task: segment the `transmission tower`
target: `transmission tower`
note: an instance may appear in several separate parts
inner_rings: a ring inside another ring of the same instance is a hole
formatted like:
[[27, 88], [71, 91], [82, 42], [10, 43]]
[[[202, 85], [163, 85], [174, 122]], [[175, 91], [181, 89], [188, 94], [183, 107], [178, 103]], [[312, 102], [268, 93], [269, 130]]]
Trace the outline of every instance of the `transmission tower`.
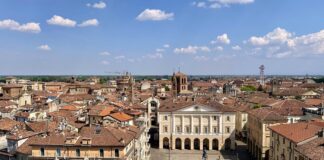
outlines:
[[259, 67], [260, 73], [260, 84], [263, 85], [265, 84], [265, 80], [264, 73], [265, 68], [264, 65], [262, 65]]

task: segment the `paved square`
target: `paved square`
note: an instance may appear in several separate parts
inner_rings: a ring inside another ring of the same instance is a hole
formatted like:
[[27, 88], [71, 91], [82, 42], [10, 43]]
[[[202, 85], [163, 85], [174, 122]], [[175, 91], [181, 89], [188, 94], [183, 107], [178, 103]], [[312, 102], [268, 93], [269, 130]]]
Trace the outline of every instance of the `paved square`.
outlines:
[[[202, 151], [192, 150], [172, 150], [170, 151], [166, 149], [161, 149], [151, 148], [151, 160], [195, 160], [201, 160], [202, 158]], [[208, 160], [218, 160], [220, 157], [222, 160], [226, 159], [231, 160], [235, 160], [236, 158], [236, 154], [233, 152], [220, 153], [219, 151], [207, 151], [208, 156]]]

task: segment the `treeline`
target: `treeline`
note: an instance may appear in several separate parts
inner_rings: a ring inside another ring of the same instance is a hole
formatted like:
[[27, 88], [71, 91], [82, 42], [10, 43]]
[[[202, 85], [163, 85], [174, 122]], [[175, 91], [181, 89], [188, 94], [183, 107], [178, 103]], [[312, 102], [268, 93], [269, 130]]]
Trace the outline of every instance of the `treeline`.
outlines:
[[318, 78], [312, 79], [317, 83], [324, 83], [324, 77], [320, 77], [322, 78]]

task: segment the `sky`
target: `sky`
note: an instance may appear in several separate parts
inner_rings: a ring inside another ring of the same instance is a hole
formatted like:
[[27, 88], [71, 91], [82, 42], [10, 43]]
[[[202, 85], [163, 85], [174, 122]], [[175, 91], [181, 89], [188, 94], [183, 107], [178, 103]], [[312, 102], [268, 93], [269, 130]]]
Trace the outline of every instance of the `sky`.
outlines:
[[259, 65], [265, 65], [265, 74], [288, 75], [324, 74], [324, 0], [318, 0], [185, 0], [54, 0], [0, 0], [0, 75], [109, 75], [127, 71], [137, 75], [169, 75], [178, 70], [191, 75], [259, 75]]

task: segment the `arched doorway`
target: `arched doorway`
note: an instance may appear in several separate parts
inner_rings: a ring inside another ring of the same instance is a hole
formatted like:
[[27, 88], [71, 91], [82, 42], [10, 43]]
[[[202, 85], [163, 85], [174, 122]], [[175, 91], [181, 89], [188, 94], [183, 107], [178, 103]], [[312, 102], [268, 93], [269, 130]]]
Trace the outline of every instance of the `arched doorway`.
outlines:
[[194, 149], [196, 150], [200, 150], [200, 141], [197, 137], [195, 140], [194, 138]]
[[191, 150], [189, 149], [191, 149], [191, 142], [189, 138], [186, 138], [184, 144], [185, 149]]
[[231, 139], [227, 138], [225, 141], [225, 150], [230, 150], [231, 148]]
[[163, 140], [163, 148], [165, 149], [169, 149], [169, 140], [166, 136]]
[[218, 143], [218, 139], [213, 139], [212, 142], [212, 150], [219, 150], [218, 146], [219, 144]]
[[175, 146], [176, 144], [175, 148], [177, 149], [181, 149], [181, 139], [179, 138], [177, 138], [175, 142]]
[[203, 149], [209, 150], [209, 140], [207, 138], [203, 140]]

